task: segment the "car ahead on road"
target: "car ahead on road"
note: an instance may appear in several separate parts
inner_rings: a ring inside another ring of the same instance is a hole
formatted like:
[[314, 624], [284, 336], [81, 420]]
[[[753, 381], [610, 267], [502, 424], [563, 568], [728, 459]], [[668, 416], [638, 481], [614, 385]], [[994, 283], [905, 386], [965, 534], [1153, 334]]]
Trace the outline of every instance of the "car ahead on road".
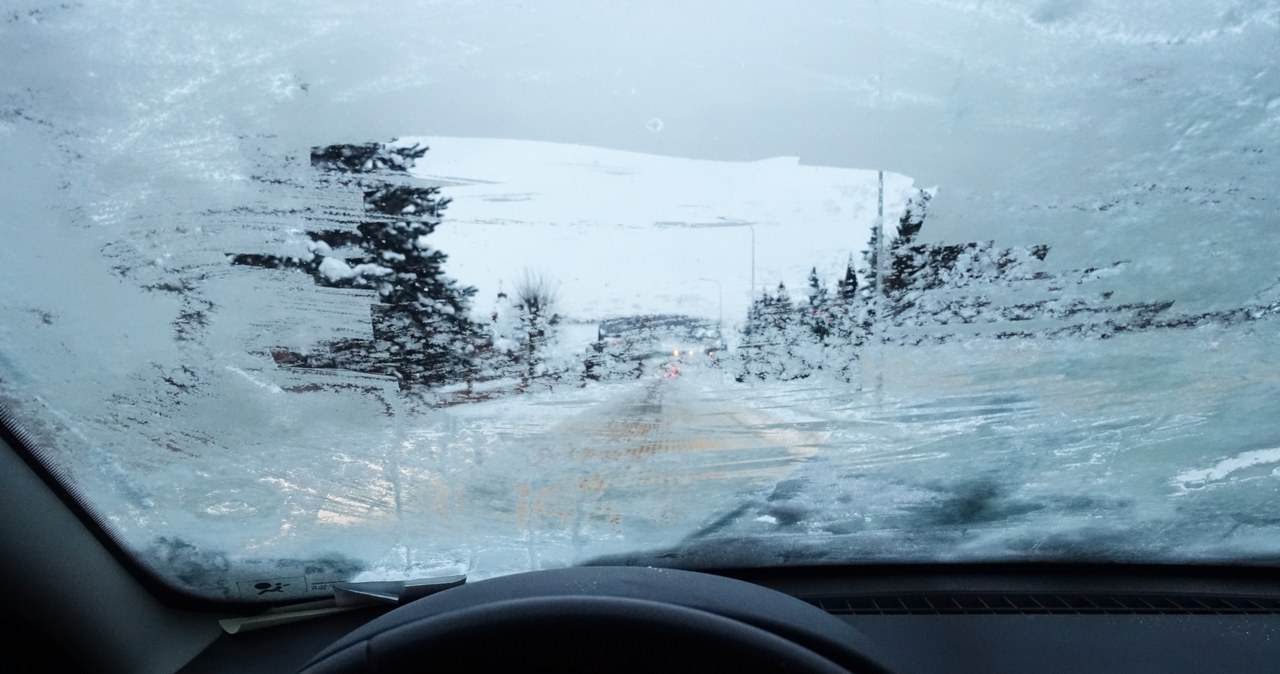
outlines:
[[682, 365], [697, 364], [719, 365], [718, 355], [725, 349], [721, 322], [684, 315], [659, 314], [630, 316], [604, 320], [598, 326], [598, 337], [591, 349], [589, 357], [594, 369], [608, 374], [599, 376], [643, 376], [647, 372], [657, 371], [660, 378], [678, 378]]
[[431, 2], [171, 2], [27, 0], [0, 13], [0, 500], [0, 563], [13, 671], [191, 672], [531, 671], [1270, 672], [1280, 660], [1280, 425], [1278, 157], [1280, 153], [1280, 15], [1257, 0], [1188, 0], [1152, 7], [1127, 0], [621, 3]]

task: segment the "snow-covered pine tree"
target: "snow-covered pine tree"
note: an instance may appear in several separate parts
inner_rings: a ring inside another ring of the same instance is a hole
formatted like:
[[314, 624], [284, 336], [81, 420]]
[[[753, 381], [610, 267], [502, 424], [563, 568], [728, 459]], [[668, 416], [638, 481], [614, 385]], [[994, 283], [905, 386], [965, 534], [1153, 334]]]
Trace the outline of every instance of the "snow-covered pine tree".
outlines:
[[837, 283], [835, 296], [831, 302], [831, 333], [828, 339], [828, 347], [826, 356], [826, 368], [847, 381], [851, 381], [854, 366], [859, 357], [859, 350], [866, 341], [866, 326], [864, 322], [862, 298], [859, 294], [857, 274], [852, 254], [849, 256], [844, 275]]
[[793, 303], [784, 283], [780, 282], [774, 295], [764, 292], [750, 307], [740, 349], [742, 368], [740, 378], [771, 379], [784, 380], [807, 377], [814, 365], [801, 354], [807, 354], [806, 347], [815, 344], [812, 329], [805, 319], [806, 305], [802, 303], [798, 309]]
[[768, 348], [764, 341], [767, 337], [767, 318], [772, 299], [766, 289], [759, 298], [754, 299], [748, 309], [747, 318], [743, 326], [741, 342], [737, 352], [740, 363], [740, 374], [736, 377], [740, 381], [747, 379], [765, 379], [763, 364]]
[[825, 343], [827, 339], [832, 333], [833, 326], [832, 301], [826, 286], [818, 276], [816, 267], [812, 267], [808, 280], [808, 303], [803, 320], [817, 343]]
[[526, 272], [515, 288], [514, 305], [518, 313], [519, 329], [517, 338], [521, 354], [523, 386], [528, 386], [533, 379], [550, 376], [554, 374], [548, 366], [549, 350], [554, 340], [559, 318], [554, 312], [555, 292], [551, 282], [543, 275]]
[[[230, 256], [232, 264], [275, 269], [293, 269], [309, 274], [319, 286], [368, 288], [377, 291], [379, 302], [372, 307], [373, 345], [361, 369], [395, 375], [403, 387], [462, 381], [474, 375], [476, 350], [487, 348], [488, 336], [470, 317], [471, 298], [476, 291], [446, 276], [443, 267], [448, 256], [426, 242], [439, 224], [450, 199], [439, 196], [439, 188], [361, 179], [353, 181], [362, 188], [366, 220], [353, 229], [308, 230], [308, 253], [302, 257], [244, 254]], [[312, 150], [312, 165], [358, 175], [378, 171], [404, 172], [427, 151], [425, 147], [398, 148], [383, 146], [331, 146]]]
[[796, 303], [797, 323], [789, 333], [789, 348], [793, 356], [792, 365], [795, 374], [807, 374], [825, 370], [833, 355], [829, 352], [834, 342], [835, 302], [814, 266], [808, 276], [805, 301]]
[[779, 282], [776, 293], [768, 305], [767, 324], [773, 329], [780, 333], [787, 329], [793, 323], [794, 307], [790, 295], [783, 282]]
[[878, 281], [879, 269], [879, 231], [873, 228], [867, 246], [862, 252], [864, 267], [864, 282], [861, 288], [863, 299], [869, 304], [880, 290]]
[[[923, 226], [932, 195], [927, 190], [919, 190], [908, 201], [899, 219], [896, 236], [891, 240], [888, 251], [890, 267], [884, 281], [884, 292], [894, 305], [900, 304], [903, 294], [911, 287], [916, 276], [928, 266], [927, 246], [917, 245], [916, 238]], [[902, 307], [895, 307], [895, 312], [900, 311]]]
[[384, 171], [404, 173], [427, 152], [428, 148], [419, 144], [408, 146], [397, 146], [394, 141], [390, 143], [338, 144], [314, 148], [311, 154], [311, 163], [314, 168], [323, 171], [362, 174]]
[[847, 262], [845, 274], [837, 283], [837, 301], [844, 304], [853, 305], [857, 298], [858, 286], [858, 281], [852, 254], [850, 255]]
[[899, 220], [896, 240], [903, 245], [908, 245], [912, 244], [922, 227], [927, 216], [929, 204], [932, 198], [932, 192], [921, 189], [909, 199]]
[[515, 301], [500, 287], [495, 299], [487, 328], [491, 335], [493, 347], [486, 362], [482, 364], [485, 378], [518, 378], [521, 374], [523, 366], [523, 350], [520, 345], [520, 336], [521, 330], [518, 310]]
[[877, 329], [877, 308], [881, 304], [882, 298], [880, 294], [882, 290], [879, 281], [879, 250], [880, 244], [879, 231], [873, 228], [867, 247], [862, 252], [864, 267], [863, 277], [864, 281], [858, 289], [859, 299], [862, 309], [860, 313], [861, 322], [860, 326], [863, 333], [868, 336]]
[[863, 299], [859, 292], [858, 278], [852, 254], [847, 261], [844, 276], [838, 281], [836, 296], [833, 302], [833, 341], [843, 347], [848, 345], [859, 346], [864, 340], [865, 332], [862, 320]]

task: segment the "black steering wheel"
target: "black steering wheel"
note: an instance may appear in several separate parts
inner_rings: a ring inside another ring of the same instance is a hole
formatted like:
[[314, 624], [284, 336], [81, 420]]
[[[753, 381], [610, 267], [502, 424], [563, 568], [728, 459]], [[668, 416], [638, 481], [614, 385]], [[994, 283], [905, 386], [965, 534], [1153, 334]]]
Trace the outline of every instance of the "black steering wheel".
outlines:
[[870, 645], [861, 633], [820, 609], [788, 595], [740, 581], [702, 573], [635, 567], [583, 567], [509, 575], [450, 589], [400, 607], [355, 630], [317, 655], [301, 670], [306, 674], [351, 674], [359, 672], [587, 672], [696, 672], [719, 671], [778, 672], [888, 672], [869, 655]]

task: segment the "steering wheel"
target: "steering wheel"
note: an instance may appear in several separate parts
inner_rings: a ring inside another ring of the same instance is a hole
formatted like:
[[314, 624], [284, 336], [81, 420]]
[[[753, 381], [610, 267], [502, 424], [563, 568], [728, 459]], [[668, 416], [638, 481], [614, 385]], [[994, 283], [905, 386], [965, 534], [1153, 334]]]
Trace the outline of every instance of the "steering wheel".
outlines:
[[450, 589], [402, 606], [353, 631], [318, 654], [301, 670], [305, 674], [351, 674], [367, 672], [492, 672], [505, 670], [531, 672], [695, 672], [718, 671], [783, 672], [889, 672], [868, 654], [872, 647], [861, 633], [818, 608], [790, 596], [749, 583], [697, 572], [634, 567], [583, 567], [509, 575]]

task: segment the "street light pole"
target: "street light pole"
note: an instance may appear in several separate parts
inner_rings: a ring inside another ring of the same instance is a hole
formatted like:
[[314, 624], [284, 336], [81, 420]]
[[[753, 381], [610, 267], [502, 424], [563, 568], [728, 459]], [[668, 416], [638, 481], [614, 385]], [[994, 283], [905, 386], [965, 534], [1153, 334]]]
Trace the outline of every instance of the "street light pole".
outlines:
[[885, 285], [885, 271], [887, 267], [884, 225], [884, 186], [883, 169], [878, 174], [878, 196], [875, 226], [877, 248], [875, 252], [877, 263], [875, 271], [876, 278], [875, 297], [873, 298], [876, 324], [873, 328], [873, 342], [879, 337], [879, 343], [874, 346], [877, 359], [875, 390], [875, 398], [877, 405], [882, 403], [884, 368], [884, 342], [883, 333], [887, 324], [885, 313], [887, 309], [887, 296]]
[[877, 318], [881, 318], [879, 310], [882, 304], [880, 297], [886, 294], [884, 280], [886, 265], [886, 255], [884, 225], [884, 186], [883, 171], [878, 171], [877, 213], [874, 227], [877, 250], [873, 252], [876, 256], [877, 264], [874, 272], [876, 276], [876, 299]]

